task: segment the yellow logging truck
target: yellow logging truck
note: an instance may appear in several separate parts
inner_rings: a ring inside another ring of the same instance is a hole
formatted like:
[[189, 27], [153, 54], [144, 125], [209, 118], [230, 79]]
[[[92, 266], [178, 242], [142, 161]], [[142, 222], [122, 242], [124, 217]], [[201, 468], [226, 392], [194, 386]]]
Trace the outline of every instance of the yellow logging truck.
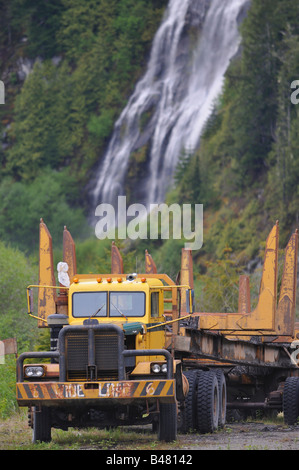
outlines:
[[[177, 397], [183, 398], [188, 385], [184, 385], [180, 360], [176, 362], [170, 352], [163, 347], [165, 343], [164, 295], [166, 282], [170, 291], [180, 289], [166, 276], [124, 275], [118, 266], [122, 263], [117, 248], [113, 246], [113, 270], [117, 274], [95, 275], [76, 275], [74, 246], [69, 231], [64, 230], [64, 258], [67, 262], [70, 284], [56, 287], [54, 275], [51, 237], [45, 224], [41, 221], [40, 228], [40, 258], [39, 285], [27, 287], [29, 313], [33, 316], [33, 290], [38, 287], [38, 321], [40, 327], [49, 327], [51, 331], [51, 351], [23, 353], [18, 359], [17, 374], [17, 398], [19, 406], [29, 406], [29, 422], [33, 429], [33, 441], [50, 441], [52, 427], [65, 429], [69, 427], [112, 426], [124, 424], [152, 423], [159, 431], [159, 439], [168, 441], [176, 438], [177, 428]], [[24, 359], [48, 358], [52, 362], [24, 365]]]
[[299, 370], [294, 354], [294, 345], [299, 336], [299, 330], [295, 321], [296, 278], [297, 268], [297, 232], [293, 234], [287, 247], [279, 298], [277, 304], [278, 224], [274, 226], [267, 240], [259, 299], [256, 308], [251, 311], [249, 283], [247, 276], [241, 276], [239, 290], [239, 310], [234, 313], [193, 312], [193, 275], [191, 251], [182, 249], [180, 283], [176, 283], [165, 274], [158, 274], [151, 256], [145, 252], [145, 274], [124, 274], [121, 256], [116, 246], [112, 243], [111, 274], [79, 275], [76, 268], [75, 245], [66, 227], [63, 234], [63, 262], [58, 265], [58, 286], [55, 280], [51, 237], [45, 224], [40, 222], [39, 284], [27, 288], [29, 314], [34, 317], [33, 292], [36, 287], [38, 295], [38, 326], [51, 328], [51, 351], [22, 353], [17, 360], [17, 400], [20, 406], [27, 406], [29, 410], [29, 423], [33, 430], [33, 441], [50, 441], [52, 428], [67, 429], [71, 427], [101, 427], [151, 423], [160, 440], [170, 441], [176, 439], [178, 426], [183, 431], [211, 432], [225, 424], [227, 409], [242, 411], [261, 409], [265, 411], [284, 411], [286, 423], [293, 424], [299, 415]]

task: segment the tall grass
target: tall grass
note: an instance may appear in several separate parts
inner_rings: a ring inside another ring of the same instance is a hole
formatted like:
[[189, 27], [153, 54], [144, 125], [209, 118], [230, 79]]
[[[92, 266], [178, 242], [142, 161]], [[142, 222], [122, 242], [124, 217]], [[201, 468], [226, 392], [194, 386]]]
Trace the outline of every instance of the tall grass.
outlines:
[[0, 365], [0, 419], [7, 419], [14, 413], [18, 410], [18, 406], [16, 400], [15, 386], [16, 382], [16, 359], [12, 356], [5, 356], [5, 363]]

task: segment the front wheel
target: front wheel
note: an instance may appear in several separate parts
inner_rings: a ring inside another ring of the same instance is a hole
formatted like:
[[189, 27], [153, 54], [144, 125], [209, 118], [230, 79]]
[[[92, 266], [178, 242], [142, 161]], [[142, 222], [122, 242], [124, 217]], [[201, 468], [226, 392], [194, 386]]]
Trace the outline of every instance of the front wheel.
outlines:
[[33, 407], [32, 414], [32, 419], [33, 421], [32, 425], [33, 429], [32, 442], [35, 443], [38, 441], [43, 442], [51, 442], [51, 410], [46, 407], [37, 408], [39, 407]]
[[160, 441], [170, 442], [176, 440], [177, 436], [177, 408], [176, 403], [160, 403], [160, 413], [159, 426], [158, 437]]

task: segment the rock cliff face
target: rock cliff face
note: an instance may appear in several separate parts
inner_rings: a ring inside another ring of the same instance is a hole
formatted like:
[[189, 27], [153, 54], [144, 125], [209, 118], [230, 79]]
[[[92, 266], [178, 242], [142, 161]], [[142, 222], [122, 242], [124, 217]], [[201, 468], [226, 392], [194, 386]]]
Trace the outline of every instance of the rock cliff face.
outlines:
[[217, 0], [170, 0], [162, 22], [153, 41], [152, 49], [146, 72], [139, 82], [117, 122], [106, 155], [101, 159], [95, 180], [93, 193], [94, 207], [101, 202], [116, 203], [118, 195], [127, 194], [131, 202], [141, 202], [147, 205], [162, 202], [172, 179], [180, 155], [184, 152], [193, 151], [198, 147], [201, 133], [204, 125], [222, 88], [223, 77], [231, 59], [238, 52], [239, 40], [238, 24], [249, 0], [228, 0], [224, 2]]

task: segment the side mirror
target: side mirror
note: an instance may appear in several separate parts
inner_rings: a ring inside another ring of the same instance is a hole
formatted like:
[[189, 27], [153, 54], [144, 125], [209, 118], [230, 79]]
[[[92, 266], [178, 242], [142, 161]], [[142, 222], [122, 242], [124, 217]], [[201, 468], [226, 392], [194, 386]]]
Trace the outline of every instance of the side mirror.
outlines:
[[31, 288], [27, 288], [27, 300], [28, 310], [28, 314], [32, 314], [34, 309], [34, 303], [33, 294], [33, 290]]

